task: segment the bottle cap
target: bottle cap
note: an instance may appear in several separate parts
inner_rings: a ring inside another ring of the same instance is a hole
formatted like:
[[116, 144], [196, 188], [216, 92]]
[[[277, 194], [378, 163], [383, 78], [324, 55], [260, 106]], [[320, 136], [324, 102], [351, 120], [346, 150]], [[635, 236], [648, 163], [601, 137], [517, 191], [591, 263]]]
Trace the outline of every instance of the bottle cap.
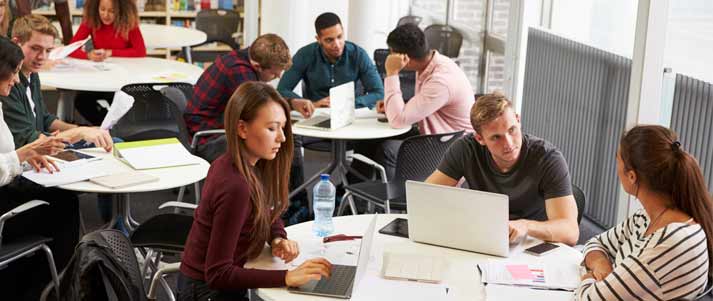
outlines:
[[320, 180], [323, 181], [328, 181], [330, 179], [330, 175], [328, 174], [320, 174]]

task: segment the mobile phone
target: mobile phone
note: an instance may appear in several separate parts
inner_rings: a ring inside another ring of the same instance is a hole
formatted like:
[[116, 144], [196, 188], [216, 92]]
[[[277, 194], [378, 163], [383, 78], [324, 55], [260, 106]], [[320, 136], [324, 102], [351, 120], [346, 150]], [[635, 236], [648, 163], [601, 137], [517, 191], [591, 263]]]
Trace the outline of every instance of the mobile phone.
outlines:
[[378, 117], [377, 120], [379, 122], [384, 122], [384, 123], [388, 122], [388, 119], [385, 117]]
[[93, 40], [90, 38], [84, 45], [84, 51], [87, 53], [92, 52], [90, 51], [94, 50]]
[[559, 246], [555, 244], [545, 242], [540, 244], [539, 244], [529, 248], [525, 249], [524, 252], [537, 256], [541, 256], [546, 254], [558, 248]]
[[383, 234], [396, 236], [405, 238], [409, 238], [408, 231], [408, 223], [407, 219], [401, 218], [397, 218], [379, 230], [379, 233]]
[[86, 154], [73, 150], [66, 150], [53, 155], [52, 157], [66, 162], [70, 162], [83, 159], [92, 159], [96, 157]]

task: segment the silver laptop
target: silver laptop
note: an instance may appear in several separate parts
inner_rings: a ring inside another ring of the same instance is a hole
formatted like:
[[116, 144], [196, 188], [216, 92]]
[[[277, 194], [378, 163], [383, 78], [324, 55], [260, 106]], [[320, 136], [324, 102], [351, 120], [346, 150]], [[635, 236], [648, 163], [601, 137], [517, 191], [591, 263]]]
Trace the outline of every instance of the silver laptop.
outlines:
[[366, 232], [363, 236], [361, 243], [356, 266], [337, 265], [333, 264], [330, 278], [323, 278], [318, 281], [312, 281], [300, 287], [294, 288], [289, 288], [289, 291], [293, 293], [323, 296], [346, 299], [351, 298], [353, 288], [357, 286], [360, 281], [363, 277], [370, 257], [371, 245], [372, 245], [377, 215], [374, 216]]
[[406, 194], [409, 238], [413, 241], [504, 257], [508, 256], [509, 244], [508, 233], [509, 199], [506, 195], [412, 181], [406, 181]]
[[346, 126], [352, 123], [355, 118], [355, 95], [354, 82], [349, 82], [330, 89], [330, 113], [328, 116], [324, 115], [317, 115], [311, 118], [295, 123], [295, 126], [313, 129], [324, 130], [335, 130]]

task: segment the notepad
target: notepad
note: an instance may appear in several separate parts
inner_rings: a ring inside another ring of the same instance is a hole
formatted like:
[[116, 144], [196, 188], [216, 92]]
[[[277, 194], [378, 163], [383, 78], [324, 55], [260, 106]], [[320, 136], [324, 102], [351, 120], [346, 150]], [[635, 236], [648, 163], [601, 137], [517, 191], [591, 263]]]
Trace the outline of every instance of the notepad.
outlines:
[[383, 261], [382, 270], [383, 277], [389, 279], [400, 279], [433, 283], [440, 283], [442, 280], [447, 269], [447, 263], [444, 258], [440, 257], [415, 254], [393, 253], [385, 252]]
[[139, 172], [131, 171], [129, 172], [121, 173], [98, 177], [93, 178], [89, 179], [93, 183], [114, 189], [118, 189], [146, 183], [155, 182], [159, 180], [159, 178], [154, 176]]
[[201, 161], [194, 156], [175, 138], [167, 138], [165, 139], [158, 139], [118, 143], [114, 144], [114, 155], [123, 162], [138, 170], [179, 166], [197, 164]]

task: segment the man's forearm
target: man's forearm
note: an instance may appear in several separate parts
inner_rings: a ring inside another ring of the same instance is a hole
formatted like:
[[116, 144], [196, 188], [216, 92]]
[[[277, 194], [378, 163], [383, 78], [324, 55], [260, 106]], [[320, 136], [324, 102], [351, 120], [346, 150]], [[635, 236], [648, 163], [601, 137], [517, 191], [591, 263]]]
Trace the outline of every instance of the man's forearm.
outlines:
[[60, 131], [60, 132], [79, 127], [76, 125], [65, 122], [58, 119], [55, 119], [51, 124], [49, 128], [51, 132]]
[[570, 245], [575, 245], [578, 239], [579, 233], [579, 229], [577, 223], [567, 219], [554, 219], [556, 220], [538, 221], [528, 220], [528, 235], [541, 240], [546, 241], [561, 242]]

